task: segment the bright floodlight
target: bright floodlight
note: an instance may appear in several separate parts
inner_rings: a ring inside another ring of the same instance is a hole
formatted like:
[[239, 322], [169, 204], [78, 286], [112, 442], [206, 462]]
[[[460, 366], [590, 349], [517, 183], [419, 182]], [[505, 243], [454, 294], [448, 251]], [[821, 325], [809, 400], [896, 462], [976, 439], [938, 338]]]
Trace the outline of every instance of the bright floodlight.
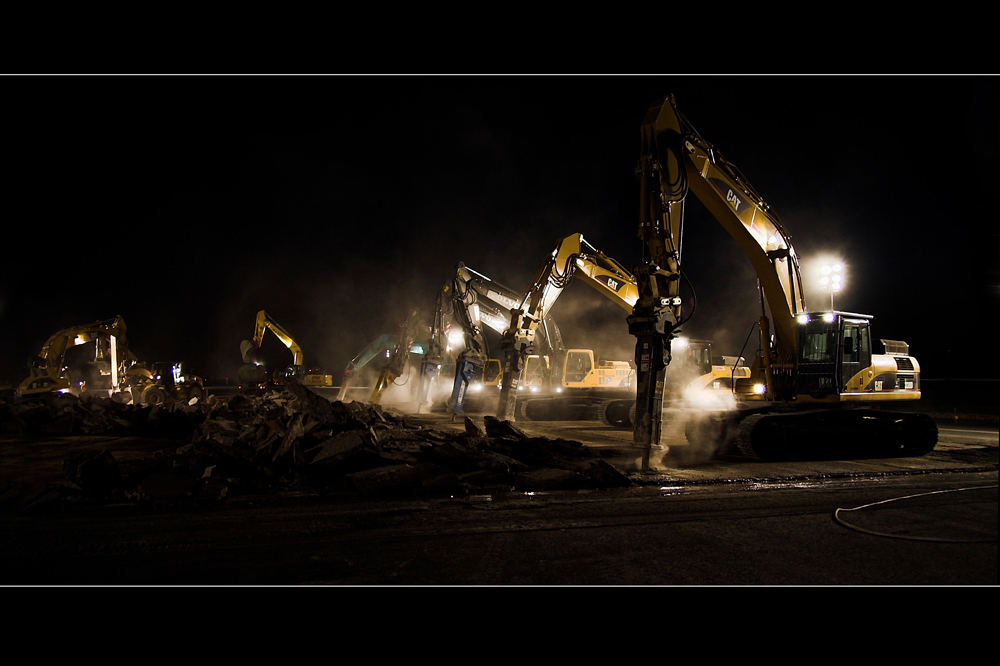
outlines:
[[842, 290], [845, 282], [845, 268], [842, 262], [838, 261], [836, 262], [828, 263], [821, 266], [820, 271], [819, 286], [825, 291], [830, 292], [831, 304], [831, 311], [833, 308], [833, 294]]

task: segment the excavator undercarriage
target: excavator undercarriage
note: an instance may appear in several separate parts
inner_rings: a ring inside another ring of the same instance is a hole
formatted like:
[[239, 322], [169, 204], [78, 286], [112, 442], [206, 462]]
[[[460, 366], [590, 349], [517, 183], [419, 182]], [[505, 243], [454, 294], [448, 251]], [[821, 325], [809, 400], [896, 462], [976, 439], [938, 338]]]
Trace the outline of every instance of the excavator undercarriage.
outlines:
[[700, 450], [724, 454], [733, 454], [762, 459], [804, 459], [837, 456], [866, 457], [900, 455], [924, 455], [935, 448], [938, 434], [936, 423], [927, 414], [883, 410], [876, 407], [841, 405], [819, 408], [815, 406], [794, 406], [786, 404], [763, 404], [759, 406], [743, 406], [732, 411], [707, 414], [688, 420], [684, 429], [688, 443]]

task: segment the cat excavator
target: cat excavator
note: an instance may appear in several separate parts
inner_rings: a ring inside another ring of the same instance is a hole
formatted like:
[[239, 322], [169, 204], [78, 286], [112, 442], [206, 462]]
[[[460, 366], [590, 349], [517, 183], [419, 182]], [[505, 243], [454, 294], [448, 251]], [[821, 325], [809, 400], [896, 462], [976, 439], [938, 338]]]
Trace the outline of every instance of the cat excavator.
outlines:
[[[39, 352], [31, 361], [28, 376], [21, 381], [15, 392], [16, 397], [26, 397], [53, 392], [70, 392], [76, 394], [97, 392], [106, 396], [122, 393], [128, 389], [130, 378], [128, 372], [136, 363], [135, 355], [128, 349], [125, 320], [120, 315], [113, 318], [68, 327], [50, 335], [43, 344]], [[66, 357], [80, 355], [85, 358], [71, 359]], [[81, 354], [75, 353], [77, 349], [83, 350]]]
[[[637, 297], [636, 284], [623, 266], [588, 243], [581, 234], [575, 233], [561, 239], [544, 263], [526, 294], [510, 311], [510, 319], [501, 339], [503, 363], [502, 387], [498, 400], [496, 414], [502, 420], [516, 420], [519, 383], [529, 356], [535, 355], [535, 341], [537, 329], [563, 291], [575, 277], [580, 276], [589, 285], [630, 313]], [[624, 387], [612, 367], [610, 373], [596, 373], [598, 387], [603, 383], [611, 384], [622, 393], [617, 398], [627, 404], [632, 401], [632, 393], [628, 383]], [[581, 379], [587, 376], [587, 371], [582, 372], [585, 359], [581, 356], [576, 363], [571, 357], [570, 366], [563, 363], [561, 374], [565, 375], [567, 367], [572, 367], [573, 373]], [[520, 411], [525, 415], [526, 406]]]
[[715, 413], [687, 431], [689, 441], [754, 457], [795, 454], [851, 442], [873, 451], [891, 451], [920, 456], [935, 448], [938, 430], [930, 416], [910, 411], [886, 409], [888, 405], [920, 398], [920, 368], [905, 342], [884, 339], [885, 354], [872, 353], [871, 315], [835, 310], [807, 310], [797, 254], [785, 228], [771, 208], [740, 170], [699, 134], [679, 110], [672, 95], [651, 106], [641, 126], [639, 163], [640, 207], [638, 234], [648, 251], [649, 260], [634, 269], [639, 293], [628, 319], [630, 333], [636, 337], [637, 391], [633, 443], [644, 448], [643, 469], [648, 469], [649, 448], [659, 443], [665, 370], [671, 361], [671, 345], [686, 319], [679, 292], [684, 275], [681, 258], [685, 204], [692, 193], [738, 245], [755, 270], [762, 313], [755, 326], [759, 334], [759, 352], [750, 364], [750, 377], [735, 380], [733, 389], [739, 408]]
[[[519, 302], [521, 295], [512, 289], [467, 266], [459, 260], [452, 279], [445, 283], [437, 296], [428, 352], [422, 365], [421, 382], [421, 406], [429, 404], [432, 387], [444, 366], [450, 370], [454, 362], [454, 374], [448, 408], [456, 414], [461, 414], [467, 391], [477, 396], [499, 390], [502, 375], [500, 359], [491, 358], [485, 334], [487, 328], [499, 334], [506, 330], [511, 307]], [[553, 319], [547, 317], [542, 323], [545, 348], [549, 353], [562, 346], [558, 327]]]
[[[596, 363], [592, 349], [561, 349], [553, 357], [556, 361], [552, 380], [547, 386], [533, 385], [524, 391], [523, 380], [538, 373], [532, 369], [545, 362], [545, 357], [535, 352], [535, 333], [540, 321], [544, 321], [564, 289], [577, 277], [630, 314], [638, 298], [638, 287], [634, 276], [622, 264], [599, 250], [577, 232], [561, 239], [543, 264], [527, 294], [511, 310], [511, 318], [501, 343], [504, 354], [504, 370], [497, 410], [497, 417], [510, 420], [550, 417], [571, 418], [592, 418], [617, 427], [632, 427], [635, 411], [635, 372], [633, 362], [607, 360]], [[731, 384], [734, 378], [748, 375], [748, 369], [736, 362], [730, 367], [712, 363], [710, 340], [684, 340], [686, 352], [672, 371], [667, 390], [669, 399], [679, 400], [685, 389], [692, 385], [709, 390], [721, 388], [722, 383]]]
[[332, 387], [332, 375], [315, 369], [307, 369], [304, 365], [303, 350], [287, 329], [263, 309], [257, 311], [252, 339], [241, 341], [241, 353], [244, 364], [240, 369], [240, 383], [244, 386], [265, 385], [274, 378], [267, 377], [260, 361], [255, 358], [254, 352], [261, 347], [265, 333], [269, 329], [289, 350], [293, 355], [292, 364], [282, 372], [284, 376], [275, 381], [292, 378], [306, 386], [325, 387]]
[[16, 388], [15, 397], [25, 398], [52, 393], [69, 393], [79, 396], [86, 394], [112, 398], [120, 402], [146, 405], [200, 399], [206, 394], [203, 378], [185, 371], [184, 363], [153, 362], [140, 361], [129, 347], [124, 318], [118, 315], [113, 318], [67, 327], [50, 335], [30, 363], [29, 374]]

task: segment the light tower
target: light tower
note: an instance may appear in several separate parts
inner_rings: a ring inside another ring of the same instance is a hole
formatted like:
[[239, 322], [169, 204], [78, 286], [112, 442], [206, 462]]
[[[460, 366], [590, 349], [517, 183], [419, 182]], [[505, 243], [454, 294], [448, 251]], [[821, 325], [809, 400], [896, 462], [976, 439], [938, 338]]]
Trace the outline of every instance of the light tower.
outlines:
[[842, 291], [844, 283], [844, 264], [838, 261], [822, 265], [820, 272], [819, 285], [825, 290], [829, 291], [830, 295], [831, 311], [834, 307], [834, 293]]

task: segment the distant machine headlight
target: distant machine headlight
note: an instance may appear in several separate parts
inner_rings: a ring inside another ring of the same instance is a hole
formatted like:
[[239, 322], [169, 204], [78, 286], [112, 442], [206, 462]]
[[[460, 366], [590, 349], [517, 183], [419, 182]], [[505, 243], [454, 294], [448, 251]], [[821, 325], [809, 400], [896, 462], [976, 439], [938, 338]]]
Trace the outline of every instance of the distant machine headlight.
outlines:
[[753, 385], [753, 390], [754, 394], [761, 395], [765, 394], [766, 389], [766, 385], [759, 383]]
[[810, 320], [809, 316], [805, 314], [801, 314], [796, 317], [797, 322], [800, 324], [807, 324]]

